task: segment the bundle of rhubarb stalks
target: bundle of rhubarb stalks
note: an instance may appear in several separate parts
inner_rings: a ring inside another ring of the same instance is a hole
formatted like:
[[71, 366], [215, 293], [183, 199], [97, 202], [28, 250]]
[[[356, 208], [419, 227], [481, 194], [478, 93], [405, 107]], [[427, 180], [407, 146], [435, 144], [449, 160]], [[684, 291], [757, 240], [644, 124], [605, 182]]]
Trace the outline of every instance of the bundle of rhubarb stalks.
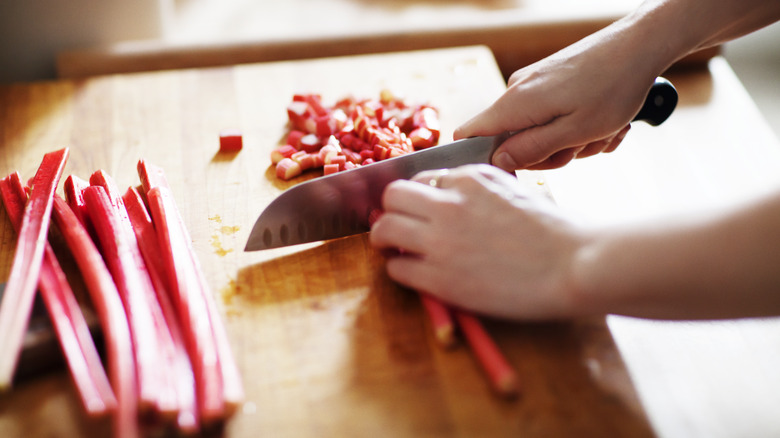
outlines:
[[[121, 194], [111, 176], [99, 169], [86, 180], [70, 174], [64, 182], [65, 200], [56, 193], [68, 156], [68, 148], [46, 154], [35, 176], [26, 184], [17, 171], [0, 180], [0, 192], [8, 216], [18, 235], [11, 271], [0, 307], [0, 389], [9, 390], [18, 362], [36, 291], [40, 292], [85, 411], [92, 417], [111, 416], [114, 437], [136, 437], [150, 431], [170, 428], [188, 434], [223, 423], [243, 401], [243, 385], [221, 319], [162, 169], [142, 160], [137, 164], [141, 184]], [[52, 232], [64, 241], [83, 278], [92, 307], [96, 311], [105, 342], [105, 368], [76, 298], [47, 237], [52, 222]]]

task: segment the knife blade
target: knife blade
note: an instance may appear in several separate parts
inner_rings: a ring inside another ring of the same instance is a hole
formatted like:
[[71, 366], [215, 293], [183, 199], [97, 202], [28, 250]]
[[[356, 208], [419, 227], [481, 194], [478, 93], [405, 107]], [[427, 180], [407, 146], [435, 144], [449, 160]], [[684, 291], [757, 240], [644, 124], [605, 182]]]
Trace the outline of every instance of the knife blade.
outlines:
[[[369, 231], [368, 218], [372, 211], [381, 207], [381, 198], [384, 188], [391, 182], [398, 179], [407, 179], [424, 170], [449, 168], [476, 163], [489, 163], [494, 151], [510, 134], [506, 133], [498, 136], [468, 138], [441, 145], [345, 171], [307, 181], [290, 188], [273, 200], [261, 214], [254, 225], [244, 251], [262, 250], [343, 237]], [[641, 109], [632, 121], [644, 121], [653, 126], [660, 125], [670, 116], [676, 106], [678, 97], [675, 87], [667, 79], [659, 77], [652, 86]]]

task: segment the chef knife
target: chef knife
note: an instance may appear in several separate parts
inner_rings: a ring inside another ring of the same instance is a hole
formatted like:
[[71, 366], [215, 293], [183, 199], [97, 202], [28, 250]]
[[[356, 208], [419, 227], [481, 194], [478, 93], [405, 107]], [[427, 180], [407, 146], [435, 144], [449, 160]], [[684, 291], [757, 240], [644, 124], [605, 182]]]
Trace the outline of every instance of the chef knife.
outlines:
[[[369, 231], [368, 218], [372, 211], [381, 207], [381, 197], [385, 186], [396, 179], [407, 179], [424, 170], [450, 168], [472, 163], [489, 163], [494, 151], [509, 135], [505, 134], [491, 137], [475, 137], [461, 140], [374, 163], [370, 165], [310, 180], [289, 188], [268, 205], [257, 220], [248, 239], [245, 251], [261, 250], [342, 237]], [[676, 106], [678, 97], [674, 87], [667, 79], [658, 77], [652, 86], [639, 113], [633, 120], [646, 122], [653, 126], [663, 123], [671, 114]]]

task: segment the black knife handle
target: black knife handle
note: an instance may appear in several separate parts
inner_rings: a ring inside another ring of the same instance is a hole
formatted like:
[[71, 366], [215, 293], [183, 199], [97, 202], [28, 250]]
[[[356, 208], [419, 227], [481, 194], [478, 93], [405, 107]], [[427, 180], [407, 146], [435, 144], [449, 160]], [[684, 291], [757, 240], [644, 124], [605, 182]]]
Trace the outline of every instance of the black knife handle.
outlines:
[[676, 90], [670, 81], [662, 77], [657, 77], [648, 94], [641, 109], [632, 121], [644, 121], [653, 126], [657, 126], [664, 122], [673, 112], [678, 102], [678, 95]]

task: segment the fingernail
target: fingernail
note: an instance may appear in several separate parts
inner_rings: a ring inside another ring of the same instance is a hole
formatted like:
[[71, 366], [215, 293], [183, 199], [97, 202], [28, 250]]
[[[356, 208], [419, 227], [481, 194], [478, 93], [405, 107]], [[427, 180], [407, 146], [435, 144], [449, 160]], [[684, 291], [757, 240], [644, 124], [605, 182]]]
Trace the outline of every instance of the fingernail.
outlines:
[[493, 161], [494, 165], [501, 168], [505, 170], [516, 170], [517, 164], [510, 154], [506, 152], [501, 152], [495, 156]]

